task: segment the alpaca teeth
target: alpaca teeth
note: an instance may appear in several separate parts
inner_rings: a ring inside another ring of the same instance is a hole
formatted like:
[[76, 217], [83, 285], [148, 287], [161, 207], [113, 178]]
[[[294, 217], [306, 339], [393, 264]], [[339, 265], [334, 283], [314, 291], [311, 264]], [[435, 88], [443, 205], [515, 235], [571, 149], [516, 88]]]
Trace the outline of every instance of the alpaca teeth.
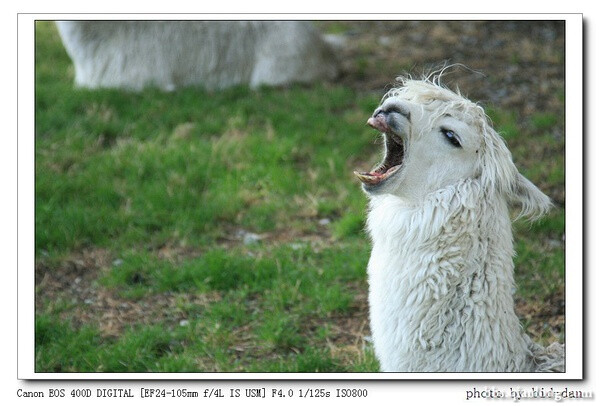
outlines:
[[398, 171], [400, 167], [400, 165], [397, 165], [387, 170], [386, 173], [383, 174], [384, 178], [386, 178], [390, 176], [394, 173]]
[[373, 174], [362, 172], [354, 171], [354, 174], [364, 183], [371, 184], [375, 184], [379, 183], [385, 179], [386, 179], [396, 172], [397, 172], [401, 165], [397, 165], [387, 170], [384, 174]]
[[366, 173], [362, 173], [354, 170], [354, 174], [364, 183], [371, 184], [375, 184], [380, 182], [382, 178], [379, 176], [370, 175]]

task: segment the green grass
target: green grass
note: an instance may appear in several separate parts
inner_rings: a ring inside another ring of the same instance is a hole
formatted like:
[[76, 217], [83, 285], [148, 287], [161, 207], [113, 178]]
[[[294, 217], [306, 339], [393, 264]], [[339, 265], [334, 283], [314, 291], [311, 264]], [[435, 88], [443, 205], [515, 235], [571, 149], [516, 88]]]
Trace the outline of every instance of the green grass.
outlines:
[[[366, 342], [366, 274], [370, 246], [364, 231], [366, 199], [351, 172], [358, 166], [374, 162], [381, 151], [364, 120], [378, 103], [380, 95], [364, 94], [343, 86], [325, 85], [251, 89], [242, 86], [215, 93], [192, 87], [167, 93], [150, 88], [138, 94], [114, 90], [86, 90], [73, 87], [73, 69], [52, 23], [38, 22], [36, 28], [35, 250], [37, 267], [68, 286], [51, 292], [37, 287], [36, 336], [36, 372], [371, 372], [379, 369], [371, 347]], [[564, 231], [564, 210], [560, 207], [550, 217], [534, 225], [516, 224], [519, 295], [531, 301], [562, 288], [564, 250], [547, 244], [547, 239], [560, 240]], [[522, 124], [514, 112], [493, 112], [528, 177], [556, 188], [564, 183], [564, 163], [552, 156], [541, 163], [527, 158], [534, 142], [517, 135], [524, 131], [539, 135], [544, 144], [560, 150], [560, 142], [546, 134], [553, 121], [542, 114]], [[114, 330], [104, 317], [136, 307], [157, 317], [128, 321]], [[239, 230], [259, 234], [255, 244], [244, 245]], [[77, 284], [86, 284], [88, 290], [74, 295]], [[330, 26], [331, 33], [345, 30], [344, 24]]]
[[516, 112], [500, 110], [492, 108], [488, 108], [486, 112], [490, 118], [496, 130], [504, 139], [509, 140], [516, 138], [522, 133], [522, 131]]
[[[198, 89], [186, 89], [170, 94], [147, 91], [138, 95], [109, 91], [72, 90], [69, 82], [57, 93], [39, 85], [37, 90], [36, 163], [36, 246], [48, 251], [63, 252], [91, 245], [113, 248], [133, 244], [141, 238], [150, 236], [152, 246], [173, 238], [191, 244], [211, 244], [222, 236], [223, 224], [234, 223], [257, 232], [274, 231], [290, 224], [302, 231], [313, 231], [313, 224], [306, 222], [307, 211], [315, 205], [325, 214], [334, 214], [326, 202], [338, 201], [342, 193], [352, 209], [359, 210], [364, 199], [358, 187], [348, 195], [344, 188], [350, 178], [348, 163], [356, 152], [369, 147], [371, 137], [358, 133], [348, 137], [348, 121], [334, 111], [358, 109], [353, 103], [354, 95], [344, 88], [291, 89], [278, 91], [266, 89], [253, 93], [239, 88], [209, 95]], [[58, 95], [71, 94], [73, 106], [66, 107], [54, 101]], [[173, 135], [182, 124], [194, 126], [183, 138]], [[98, 110], [111, 112], [105, 122], [98, 122]]]
[[536, 129], [541, 130], [548, 130], [556, 126], [558, 119], [556, 115], [547, 113], [539, 113], [534, 115], [531, 119], [532, 123]]

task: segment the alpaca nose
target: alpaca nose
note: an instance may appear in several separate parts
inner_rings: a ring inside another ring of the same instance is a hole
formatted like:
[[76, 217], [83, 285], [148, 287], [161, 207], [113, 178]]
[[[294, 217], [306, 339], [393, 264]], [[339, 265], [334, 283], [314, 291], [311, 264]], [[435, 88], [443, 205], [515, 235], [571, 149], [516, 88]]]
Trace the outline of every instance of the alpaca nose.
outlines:
[[372, 116], [367, 120], [367, 124], [373, 128], [378, 130], [382, 132], [388, 132], [389, 130], [386, 118], [387, 118], [387, 114], [381, 109], [377, 109]]

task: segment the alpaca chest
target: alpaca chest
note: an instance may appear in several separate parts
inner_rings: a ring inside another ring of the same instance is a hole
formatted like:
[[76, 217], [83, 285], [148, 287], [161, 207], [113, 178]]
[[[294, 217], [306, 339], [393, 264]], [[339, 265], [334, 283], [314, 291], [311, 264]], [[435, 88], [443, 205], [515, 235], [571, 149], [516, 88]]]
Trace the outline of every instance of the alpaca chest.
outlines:
[[391, 244], [374, 244], [368, 267], [370, 318], [375, 351], [383, 371], [411, 371], [424, 369], [434, 371], [447, 362], [440, 357], [451, 359], [453, 364], [460, 356], [460, 346], [455, 346], [451, 352], [441, 349], [462, 335], [461, 310], [465, 308], [465, 302], [455, 294], [460, 285], [464, 285], [454, 267], [446, 260], [439, 261], [435, 253], [413, 251], [410, 245], [396, 245]]
[[[497, 239], [511, 240], [509, 223], [498, 222], [496, 216], [482, 219], [469, 210], [416, 210], [391, 204], [398, 201], [392, 200], [371, 208], [367, 224], [374, 244], [368, 266], [370, 318], [375, 351], [383, 371], [476, 371], [519, 370], [525, 355], [518, 320], [514, 313], [511, 292], [513, 286], [512, 271], [512, 244], [500, 244]], [[484, 230], [489, 228], [495, 232], [489, 233]]]

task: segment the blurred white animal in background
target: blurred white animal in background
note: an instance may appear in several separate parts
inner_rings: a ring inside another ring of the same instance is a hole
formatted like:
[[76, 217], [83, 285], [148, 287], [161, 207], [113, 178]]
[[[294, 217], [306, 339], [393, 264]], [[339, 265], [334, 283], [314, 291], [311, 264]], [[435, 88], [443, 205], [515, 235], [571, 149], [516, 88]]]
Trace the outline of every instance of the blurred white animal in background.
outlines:
[[338, 65], [332, 51], [310, 22], [304, 21], [57, 21], [57, 26], [64, 45], [75, 66], [75, 82], [78, 86], [92, 88], [121, 88], [138, 91], [147, 86], [153, 86], [166, 90], [192, 85], [198, 85], [210, 90], [245, 84], [255, 87], [262, 85], [284, 85], [297, 82], [304, 83], [333, 79], [338, 74]]

